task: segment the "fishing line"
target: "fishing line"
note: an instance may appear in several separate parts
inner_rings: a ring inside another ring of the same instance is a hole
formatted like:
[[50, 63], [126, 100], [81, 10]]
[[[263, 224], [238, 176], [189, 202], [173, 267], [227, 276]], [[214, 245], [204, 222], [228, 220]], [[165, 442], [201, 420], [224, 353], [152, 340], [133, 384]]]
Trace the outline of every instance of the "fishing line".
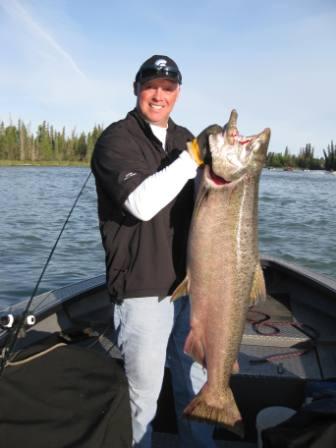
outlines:
[[81, 188], [75, 199], [75, 200], [68, 214], [56, 240], [43, 267], [43, 268], [36, 284], [29, 300], [25, 308], [23, 313], [20, 317], [17, 325], [12, 327], [11, 331], [9, 331], [7, 339], [2, 350], [2, 353], [0, 365], [0, 375], [2, 374], [8, 360], [14, 348], [18, 338], [18, 336], [24, 325], [27, 319], [29, 310], [33, 300], [36, 294], [42, 279], [49, 264], [59, 241], [67, 225], [81, 195], [85, 188], [92, 173], [91, 170]]

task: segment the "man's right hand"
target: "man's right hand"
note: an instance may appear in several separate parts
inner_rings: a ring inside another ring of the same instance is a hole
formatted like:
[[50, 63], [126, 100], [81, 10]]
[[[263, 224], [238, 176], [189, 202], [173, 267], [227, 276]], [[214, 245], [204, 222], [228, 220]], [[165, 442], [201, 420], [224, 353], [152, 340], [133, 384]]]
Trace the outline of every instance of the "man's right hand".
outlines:
[[224, 129], [220, 126], [216, 124], [209, 126], [202, 131], [198, 136], [198, 137], [187, 143], [187, 148], [188, 152], [192, 159], [196, 162], [198, 166], [204, 165], [204, 161], [209, 150], [209, 135], [214, 134], [222, 133]]

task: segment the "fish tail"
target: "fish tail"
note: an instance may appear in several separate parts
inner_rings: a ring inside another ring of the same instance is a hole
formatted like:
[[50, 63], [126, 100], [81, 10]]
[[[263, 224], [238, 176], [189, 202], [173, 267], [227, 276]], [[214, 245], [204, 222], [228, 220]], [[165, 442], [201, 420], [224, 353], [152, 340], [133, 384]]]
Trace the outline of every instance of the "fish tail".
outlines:
[[234, 397], [230, 388], [226, 388], [220, 395], [220, 398], [217, 393], [212, 399], [208, 393], [207, 383], [195, 398], [187, 406], [184, 411], [184, 415], [189, 418], [212, 423], [217, 423], [223, 425], [225, 428], [243, 438], [244, 436], [244, 428], [241, 415], [236, 403]]

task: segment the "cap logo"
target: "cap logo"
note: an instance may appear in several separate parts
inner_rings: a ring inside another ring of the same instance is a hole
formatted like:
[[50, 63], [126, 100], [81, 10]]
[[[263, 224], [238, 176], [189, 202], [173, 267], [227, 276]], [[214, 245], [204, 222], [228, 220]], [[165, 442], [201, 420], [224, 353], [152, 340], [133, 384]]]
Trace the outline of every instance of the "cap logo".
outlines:
[[164, 59], [159, 59], [155, 61], [155, 66], [161, 67], [165, 67], [167, 65], [167, 61]]

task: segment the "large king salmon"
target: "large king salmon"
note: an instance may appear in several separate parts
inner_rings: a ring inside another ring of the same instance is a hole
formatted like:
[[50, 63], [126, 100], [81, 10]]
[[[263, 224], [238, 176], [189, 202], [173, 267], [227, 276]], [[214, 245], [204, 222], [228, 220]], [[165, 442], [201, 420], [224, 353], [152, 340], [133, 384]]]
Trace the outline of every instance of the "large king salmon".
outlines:
[[200, 188], [198, 193], [189, 236], [187, 276], [185, 281], [174, 294], [175, 299], [185, 291], [190, 295], [191, 303], [190, 331], [185, 344], [185, 352], [207, 368], [207, 382], [198, 394], [185, 409], [184, 413], [189, 417], [222, 424], [228, 429], [242, 436], [244, 432], [242, 418], [229, 385], [229, 380], [237, 359], [249, 305], [254, 303], [257, 297], [266, 297], [265, 286], [258, 253], [258, 186], [261, 170], [265, 163], [270, 134], [270, 129], [266, 129], [259, 134], [244, 138], [239, 135], [237, 129], [237, 113], [233, 109], [228, 123], [222, 131], [209, 136], [209, 155], [205, 164]]

